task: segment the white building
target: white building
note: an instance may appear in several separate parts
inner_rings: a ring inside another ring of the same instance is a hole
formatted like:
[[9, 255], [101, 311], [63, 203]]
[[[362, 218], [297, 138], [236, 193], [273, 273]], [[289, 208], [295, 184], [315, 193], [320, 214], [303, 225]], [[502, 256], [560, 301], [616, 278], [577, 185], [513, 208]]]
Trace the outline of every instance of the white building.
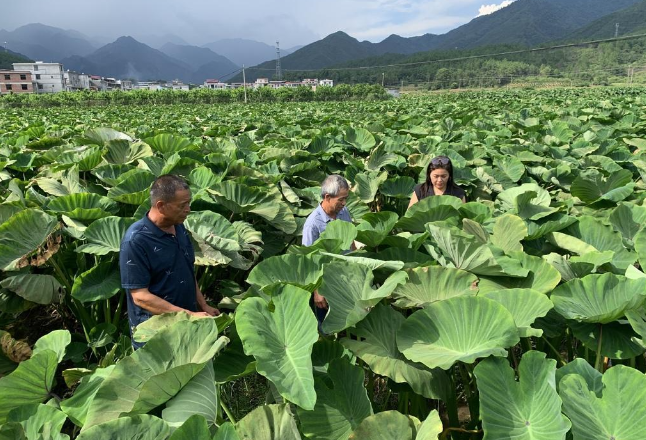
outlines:
[[92, 75], [91, 77], [90, 75], [90, 88], [91, 90], [100, 91], [107, 91], [108, 89], [107, 82], [100, 76], [96, 75]]
[[322, 79], [324, 80], [320, 80], [319, 83], [320, 86], [324, 86], [333, 87], [334, 83], [333, 80], [327, 79]]
[[255, 89], [268, 86], [269, 84], [269, 79], [267, 78], [257, 78], [255, 82], [254, 84], [253, 82], [253, 88]]
[[215, 79], [208, 79], [204, 82], [203, 87], [205, 88], [217, 90], [221, 90], [229, 88], [227, 83], [220, 82], [219, 80]]
[[13, 63], [13, 69], [20, 71], [28, 71], [32, 73], [32, 79], [36, 85], [34, 90], [38, 93], [55, 93], [65, 91], [66, 87], [63, 68], [62, 64], [58, 63], [47, 63], [40, 61], [33, 63]]
[[90, 77], [89, 75], [68, 70], [64, 72], [64, 76], [66, 91], [90, 90]]
[[189, 85], [185, 84], [180, 80], [173, 80], [173, 81], [169, 83], [168, 82], [166, 86], [171, 89], [174, 90], [189, 91], [190, 89]]
[[134, 89], [138, 89], [157, 90], [163, 90], [164, 87], [157, 82], [139, 81], [134, 87]]
[[120, 83], [121, 89], [121, 90], [125, 91], [129, 91], [133, 90], [133, 82], [130, 80], [119, 80], [118, 83]]

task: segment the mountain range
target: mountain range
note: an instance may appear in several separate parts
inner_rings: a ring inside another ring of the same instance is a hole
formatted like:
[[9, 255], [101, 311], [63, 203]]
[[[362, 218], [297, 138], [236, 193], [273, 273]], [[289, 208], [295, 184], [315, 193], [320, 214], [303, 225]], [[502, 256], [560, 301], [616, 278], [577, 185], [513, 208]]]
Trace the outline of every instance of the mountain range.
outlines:
[[[503, 44], [534, 46], [550, 42], [613, 37], [615, 23], [620, 22], [620, 35], [646, 28], [646, 0], [516, 0], [512, 4], [489, 15], [479, 17], [442, 35], [428, 34], [408, 38], [392, 35], [378, 43], [360, 41], [341, 31], [331, 34], [320, 40], [305, 46], [281, 50], [281, 65], [285, 70], [304, 70], [325, 68], [372, 57], [381, 57], [391, 54], [407, 55], [430, 51], [464, 49]], [[189, 45], [177, 35], [169, 34], [161, 36], [121, 37], [111, 43], [98, 47], [99, 37], [88, 37], [74, 30], [65, 30], [40, 24], [30, 24], [11, 31], [0, 30], [0, 41], [6, 41], [13, 52], [35, 60], [63, 62], [65, 68], [99, 75], [142, 80], [161, 79], [181, 79], [187, 82], [200, 83], [209, 78], [226, 79], [242, 65], [251, 66], [247, 71], [247, 80], [274, 75], [276, 48], [266, 44], [244, 39], [227, 39], [205, 44], [201, 47]], [[241, 74], [231, 80], [241, 80]]]
[[[597, 20], [603, 22], [605, 16], [645, 3], [645, 0], [614, 0], [610, 2], [606, 0], [517, 0], [508, 6], [488, 15], [477, 17], [468, 23], [441, 35], [427, 34], [417, 37], [404, 38], [394, 34], [379, 43], [360, 41], [343, 32], [336, 32], [281, 59], [281, 66], [286, 70], [317, 69], [333, 66], [359, 59], [384, 55], [388, 53], [407, 54], [436, 50], [468, 49], [485, 46], [507, 44], [519, 44], [525, 46], [534, 46], [551, 41], [560, 40]], [[249, 70], [246, 77], [253, 79], [259, 76], [267, 76], [267, 70], [276, 64], [272, 61], [268, 61]], [[642, 13], [640, 17], [642, 22], [646, 22], [646, 16]]]

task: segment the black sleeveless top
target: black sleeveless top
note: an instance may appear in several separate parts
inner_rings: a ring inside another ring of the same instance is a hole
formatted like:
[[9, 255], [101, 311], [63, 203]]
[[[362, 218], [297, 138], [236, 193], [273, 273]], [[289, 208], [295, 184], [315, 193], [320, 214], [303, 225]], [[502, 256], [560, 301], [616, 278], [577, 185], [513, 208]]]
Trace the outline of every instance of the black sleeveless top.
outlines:
[[[454, 184], [447, 187], [443, 195], [451, 195], [456, 197], [460, 199], [466, 198], [466, 192]], [[419, 184], [414, 187], [414, 192], [416, 195], [418, 200], [421, 200], [426, 197], [435, 195], [433, 185], [429, 189], [429, 193], [425, 196], [422, 195], [422, 188], [423, 184]]]

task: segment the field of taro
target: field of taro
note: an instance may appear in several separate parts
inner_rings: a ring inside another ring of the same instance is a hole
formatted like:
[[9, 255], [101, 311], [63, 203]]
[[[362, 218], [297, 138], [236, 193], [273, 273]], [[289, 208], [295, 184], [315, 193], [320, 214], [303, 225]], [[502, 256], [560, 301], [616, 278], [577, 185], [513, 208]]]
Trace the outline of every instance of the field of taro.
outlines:
[[[642, 440], [646, 438], [646, 172], [646, 98], [643, 89], [603, 89], [456, 93], [375, 102], [75, 107], [2, 109], [0, 124], [0, 439], [420, 440], [442, 439], [533, 440]], [[166, 172], [185, 176], [192, 189], [192, 212], [185, 222], [196, 251], [196, 276], [208, 300], [224, 312], [219, 318], [191, 318], [186, 314], [158, 315], [137, 328], [133, 337], [147, 345], [133, 353], [118, 269], [119, 243], [127, 227], [147, 212], [150, 182]], [[342, 174], [352, 185], [348, 204], [354, 223], [336, 221], [310, 248], [299, 245], [304, 219], [320, 201], [320, 182], [330, 173]], [[452, 158], [456, 182], [467, 191], [467, 204], [449, 196], [430, 197], [406, 210], [413, 186], [424, 179], [425, 166], [438, 153]], [[321, 337], [308, 301], [316, 289], [330, 305]], [[240, 411], [238, 398], [254, 404]], [[344, 253], [355, 240], [361, 250]]]

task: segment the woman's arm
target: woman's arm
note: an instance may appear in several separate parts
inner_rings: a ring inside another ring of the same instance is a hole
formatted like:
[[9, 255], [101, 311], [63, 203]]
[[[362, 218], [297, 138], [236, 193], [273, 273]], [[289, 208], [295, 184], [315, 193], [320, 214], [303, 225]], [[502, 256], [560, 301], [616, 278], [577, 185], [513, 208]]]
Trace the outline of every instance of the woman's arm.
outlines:
[[413, 193], [410, 200], [408, 207], [409, 208], [413, 205], [419, 201], [415, 192], [413, 192]]

